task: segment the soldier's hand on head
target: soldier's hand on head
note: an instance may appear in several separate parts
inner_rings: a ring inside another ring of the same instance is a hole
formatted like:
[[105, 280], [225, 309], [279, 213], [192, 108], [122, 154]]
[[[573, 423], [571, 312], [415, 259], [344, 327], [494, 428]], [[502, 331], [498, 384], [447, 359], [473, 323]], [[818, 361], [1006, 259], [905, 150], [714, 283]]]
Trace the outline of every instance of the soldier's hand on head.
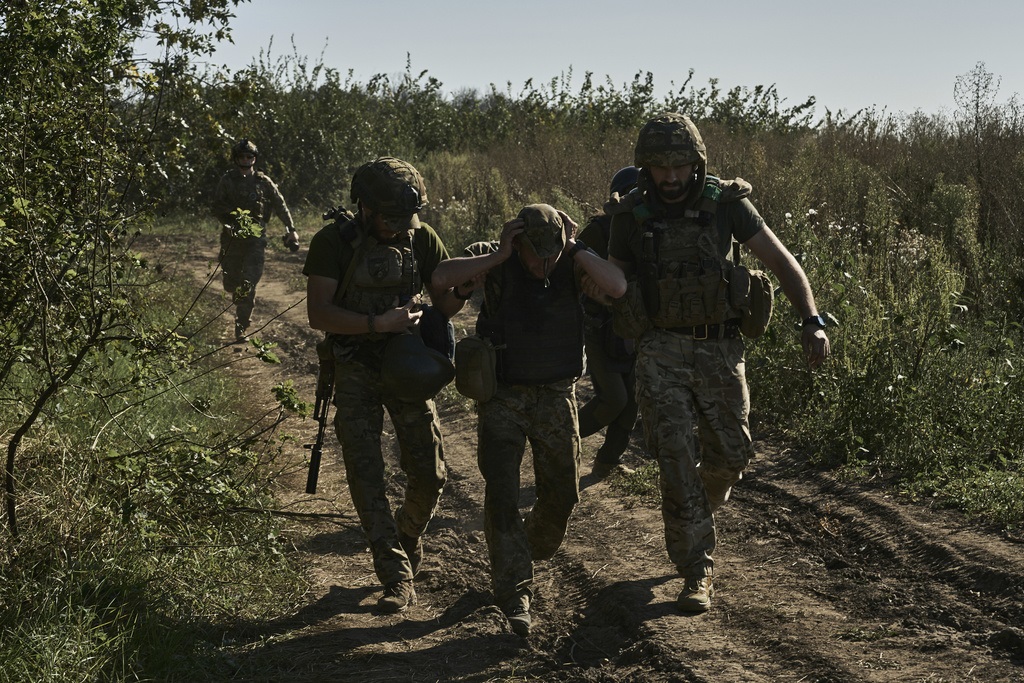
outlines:
[[573, 221], [565, 212], [559, 209], [555, 209], [563, 222], [563, 230], [564, 232], [566, 249], [570, 248], [569, 245], [569, 240], [574, 238], [577, 233], [578, 228], [578, 224]]
[[498, 251], [506, 257], [510, 256], [513, 250], [512, 246], [515, 238], [525, 230], [525, 221], [521, 219], [517, 218], [505, 223], [501, 232], [499, 249]]

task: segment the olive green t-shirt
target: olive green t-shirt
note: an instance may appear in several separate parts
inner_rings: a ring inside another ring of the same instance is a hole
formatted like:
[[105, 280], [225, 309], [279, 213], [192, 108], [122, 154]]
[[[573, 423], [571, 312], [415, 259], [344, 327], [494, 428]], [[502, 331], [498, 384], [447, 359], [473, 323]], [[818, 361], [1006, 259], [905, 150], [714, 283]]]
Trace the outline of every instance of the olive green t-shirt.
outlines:
[[[354, 248], [351, 242], [343, 237], [338, 225], [333, 223], [320, 229], [311, 239], [303, 271], [305, 276], [319, 276], [337, 280], [340, 284], [344, 279], [354, 253]], [[439, 236], [428, 224], [421, 222], [420, 227], [413, 232], [413, 250], [422, 283], [429, 283], [434, 270], [441, 261], [450, 257]], [[356, 227], [363, 230], [361, 224]]]
[[578, 234], [577, 239], [581, 241], [594, 251], [603, 259], [607, 259], [608, 253], [608, 225], [612, 218], [606, 214], [599, 214], [590, 218], [583, 230]]
[[[745, 198], [737, 201], [718, 203], [715, 214], [719, 237], [718, 241], [719, 251], [724, 258], [728, 258], [732, 247], [732, 240], [742, 243], [747, 241], [764, 228], [765, 222], [751, 202]], [[635, 265], [641, 262], [643, 244], [642, 225], [637, 222], [632, 213], [613, 214], [608, 251], [610, 256], [626, 263]]]

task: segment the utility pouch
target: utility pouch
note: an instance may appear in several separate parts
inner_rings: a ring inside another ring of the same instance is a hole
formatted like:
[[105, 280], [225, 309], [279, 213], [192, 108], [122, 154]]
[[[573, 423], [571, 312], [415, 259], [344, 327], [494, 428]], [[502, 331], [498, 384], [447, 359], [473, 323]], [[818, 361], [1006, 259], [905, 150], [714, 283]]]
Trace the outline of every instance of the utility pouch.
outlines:
[[743, 313], [740, 324], [740, 331], [745, 336], [756, 339], [764, 333], [768, 326], [772, 315], [774, 300], [774, 286], [768, 274], [760, 270], [749, 270], [749, 305], [745, 308], [741, 308]]
[[497, 386], [497, 355], [495, 346], [487, 339], [478, 335], [470, 335], [458, 341], [455, 347], [455, 383], [457, 391], [468, 398], [485, 403], [493, 397]]
[[613, 300], [611, 304], [612, 314], [612, 327], [615, 334], [624, 339], [637, 339], [652, 328], [641, 289], [638, 282], [634, 281], [628, 283], [626, 292], [621, 298]]

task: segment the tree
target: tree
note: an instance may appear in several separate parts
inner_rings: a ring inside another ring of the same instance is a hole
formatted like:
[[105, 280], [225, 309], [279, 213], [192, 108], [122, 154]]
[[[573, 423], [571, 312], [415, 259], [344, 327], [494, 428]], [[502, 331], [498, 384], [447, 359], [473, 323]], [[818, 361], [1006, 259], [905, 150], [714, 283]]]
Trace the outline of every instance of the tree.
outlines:
[[[162, 126], [160, 100], [180, 81], [188, 80], [190, 57], [211, 50], [214, 41], [226, 38], [230, 10], [239, 0], [144, 0], [42, 1], [23, 0], [5, 3], [0, 10], [0, 51], [5, 57], [0, 77], [0, 211], [0, 243], [4, 244], [6, 267], [0, 273], [0, 398], [7, 407], [4, 477], [7, 532], [18, 538], [17, 491], [19, 450], [32, 429], [59, 424], [59, 413], [50, 412], [65, 391], [95, 391], [89, 379], [100, 353], [109, 348], [141, 358], [176, 347], [168, 330], [145, 329], [137, 316], [140, 285], [145, 284], [144, 260], [132, 251], [134, 220], [152, 204], [144, 178], [161, 171], [162, 156], [153, 153], [151, 133]], [[159, 59], [139, 60], [133, 51], [142, 37], [149, 37], [163, 50]], [[129, 122], [124, 118], [130, 110], [137, 117]]]

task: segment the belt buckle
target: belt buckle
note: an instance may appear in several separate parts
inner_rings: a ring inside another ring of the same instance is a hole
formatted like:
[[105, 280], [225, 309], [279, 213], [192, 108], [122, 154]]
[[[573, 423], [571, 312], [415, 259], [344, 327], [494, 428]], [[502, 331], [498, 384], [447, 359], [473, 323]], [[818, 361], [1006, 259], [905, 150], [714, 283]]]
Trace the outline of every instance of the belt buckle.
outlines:
[[[709, 337], [709, 326], [705, 324], [701, 326], [694, 326], [693, 331], [693, 340], [707, 340]], [[703, 336], [697, 331], [703, 329]]]

